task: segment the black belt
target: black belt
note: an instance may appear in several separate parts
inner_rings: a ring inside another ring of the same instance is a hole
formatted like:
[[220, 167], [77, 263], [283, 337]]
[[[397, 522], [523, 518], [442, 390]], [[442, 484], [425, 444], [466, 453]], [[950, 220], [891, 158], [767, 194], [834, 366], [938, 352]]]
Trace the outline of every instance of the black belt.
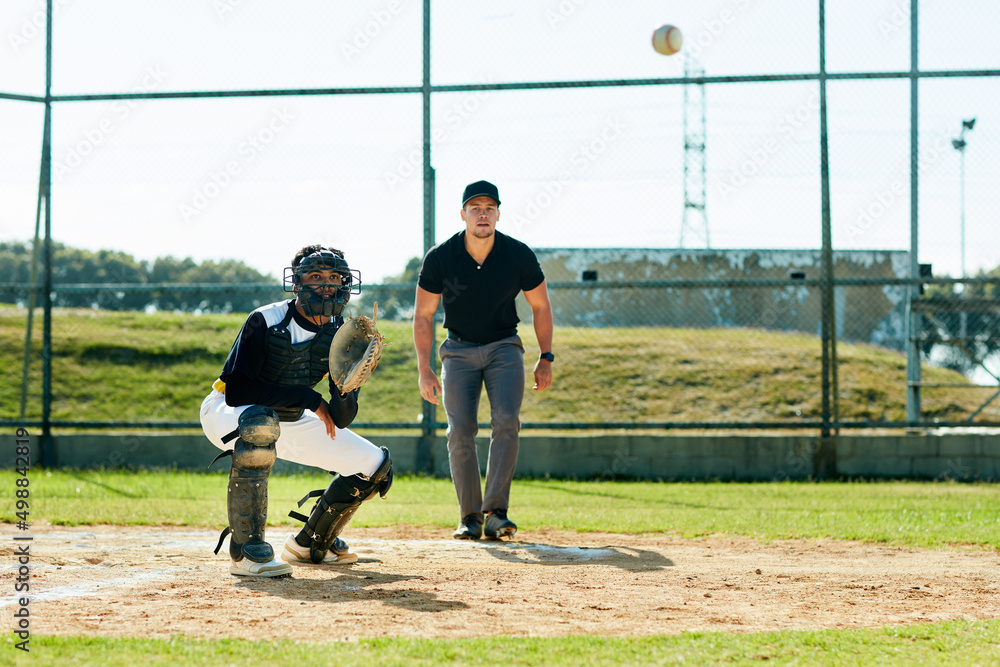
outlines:
[[[474, 341], [467, 339], [463, 339], [452, 331], [448, 330], [447, 338], [454, 341], [469, 344], [482, 345], [486, 345], [508, 337], [510, 336], [503, 337], [499, 339], [493, 341], [483, 342]], [[511, 334], [511, 336], [516, 335], [516, 334]]]
[[467, 339], [462, 339], [461, 337], [449, 330], [447, 337], [449, 339], [457, 342], [461, 342], [469, 344], [483, 345], [488, 344], [474, 341]]

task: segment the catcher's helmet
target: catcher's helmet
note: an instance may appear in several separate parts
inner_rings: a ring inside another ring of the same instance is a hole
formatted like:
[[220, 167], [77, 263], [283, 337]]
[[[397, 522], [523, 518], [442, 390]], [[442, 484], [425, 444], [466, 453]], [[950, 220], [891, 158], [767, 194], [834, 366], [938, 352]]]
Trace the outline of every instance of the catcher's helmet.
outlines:
[[[340, 315], [349, 301], [352, 294], [360, 294], [361, 278], [359, 271], [351, 269], [343, 256], [327, 248], [321, 248], [301, 258], [300, 262], [284, 269], [283, 285], [286, 292], [295, 292], [307, 315], [331, 317]], [[327, 284], [304, 284], [305, 276], [314, 271], [334, 271], [341, 275], [341, 285]], [[331, 286], [338, 288], [331, 294], [324, 293], [323, 288]]]

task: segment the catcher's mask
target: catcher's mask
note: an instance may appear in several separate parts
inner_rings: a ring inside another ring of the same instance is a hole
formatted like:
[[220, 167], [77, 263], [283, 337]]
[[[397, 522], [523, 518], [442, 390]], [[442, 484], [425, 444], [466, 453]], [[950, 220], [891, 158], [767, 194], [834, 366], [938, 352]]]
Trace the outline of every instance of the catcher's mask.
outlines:
[[[348, 264], [344, 258], [325, 248], [304, 257], [297, 266], [284, 268], [283, 284], [285, 291], [296, 293], [306, 315], [313, 316], [334, 317], [340, 315], [349, 301], [352, 294], [360, 294], [361, 278], [359, 271], [350, 269]], [[304, 279], [312, 271], [335, 271], [341, 276], [342, 284], [324, 283], [305, 284]], [[336, 287], [332, 292], [323, 288]]]

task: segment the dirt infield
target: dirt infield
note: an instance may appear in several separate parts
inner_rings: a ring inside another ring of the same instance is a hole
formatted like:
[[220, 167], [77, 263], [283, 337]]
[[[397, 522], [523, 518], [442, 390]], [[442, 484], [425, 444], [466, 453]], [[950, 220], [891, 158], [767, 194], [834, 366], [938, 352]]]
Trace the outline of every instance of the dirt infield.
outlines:
[[[212, 554], [218, 534], [181, 528], [92, 526], [78, 529], [32, 527], [30, 571], [32, 632], [42, 634], [156, 637], [180, 634], [205, 638], [344, 640], [385, 636], [458, 637], [493, 635], [554, 636], [576, 634], [631, 636], [678, 633], [685, 630], [761, 631], [780, 629], [848, 628], [1000, 617], [1000, 556], [996, 552], [960, 549], [937, 551], [835, 541], [784, 541], [769, 543], [723, 538], [689, 540], [659, 535], [581, 534], [557, 531], [522, 532], [514, 542], [461, 542], [450, 539], [447, 532], [421, 529], [349, 529], [344, 536], [361, 558], [354, 566], [295, 566], [293, 577], [279, 580], [249, 580], [228, 575], [228, 558]], [[17, 569], [12, 526], [2, 526], [6, 608], [16, 604], [13, 582]], [[268, 536], [278, 551], [286, 533], [272, 529]]]

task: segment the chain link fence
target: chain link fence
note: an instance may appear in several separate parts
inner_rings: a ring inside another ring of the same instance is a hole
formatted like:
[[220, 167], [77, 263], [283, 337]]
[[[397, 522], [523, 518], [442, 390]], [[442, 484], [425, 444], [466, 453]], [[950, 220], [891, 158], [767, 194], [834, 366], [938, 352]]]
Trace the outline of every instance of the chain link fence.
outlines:
[[[526, 396], [525, 428], [552, 430], [649, 430], [780, 431], [818, 429], [823, 425], [820, 383], [822, 299], [820, 281], [795, 270], [795, 278], [750, 280], [556, 281], [549, 284], [561, 353], [557, 388], [544, 396]], [[994, 425], [1000, 421], [1000, 300], [994, 297], [1000, 278], [956, 280], [924, 278], [920, 297], [910, 304], [922, 325], [911, 340], [906, 328], [909, 278], [839, 278], [833, 283], [836, 343], [830, 426], [835, 429], [896, 429]], [[77, 285], [58, 286], [54, 295], [53, 356], [59, 364], [73, 364], [102, 383], [120, 364], [152, 368], [147, 381], [162, 383], [162, 404], [120, 408], [121, 418], [113, 421], [86, 419], [86, 405], [73, 405], [64, 389], [55, 391], [52, 424], [58, 428], [193, 428], [198, 423], [178, 416], [177, 404], [189, 404], [181, 413], [191, 412], [210, 374], [218, 372], [247, 309], [289, 296], [276, 285]], [[394, 342], [385, 359], [390, 379], [402, 376], [408, 388], [416, 382], [409, 330], [415, 284], [371, 284], [351, 309], [367, 313], [378, 300], [380, 320]], [[194, 291], [217, 294], [213, 301], [226, 306], [190, 312], [164, 311], [131, 321], [122, 336], [78, 349], [87, 313], [107, 310], [127, 313], [164, 298], [175, 299]], [[414, 390], [400, 395], [397, 386], [378, 379], [365, 389], [367, 407], [360, 428], [423, 429], [420, 395]], [[212, 329], [227, 326], [214, 347], [177, 347], [155, 343], [181, 321], [207, 311], [231, 314]], [[40, 333], [36, 329], [28, 379], [25, 418], [15, 413], [17, 382], [8, 385], [3, 422], [40, 425], [41, 380]], [[917, 344], [923, 368], [920, 424], [912, 424], [906, 414], [906, 346]], [[518, 308], [526, 341], [531, 337], [530, 309], [519, 299]], [[24, 309], [5, 313], [6, 331], [17, 331]], [[580, 400], [594, 401], [596, 409], [574, 419]], [[5, 345], [10, 356], [21, 355], [14, 336]], [[28, 291], [2, 286], [26, 304]], [[601, 399], [588, 398], [596, 379], [600, 377]], [[488, 404], [484, 396], [480, 424], [488, 428]], [[445, 428], [443, 411], [437, 409], [434, 428]]]

